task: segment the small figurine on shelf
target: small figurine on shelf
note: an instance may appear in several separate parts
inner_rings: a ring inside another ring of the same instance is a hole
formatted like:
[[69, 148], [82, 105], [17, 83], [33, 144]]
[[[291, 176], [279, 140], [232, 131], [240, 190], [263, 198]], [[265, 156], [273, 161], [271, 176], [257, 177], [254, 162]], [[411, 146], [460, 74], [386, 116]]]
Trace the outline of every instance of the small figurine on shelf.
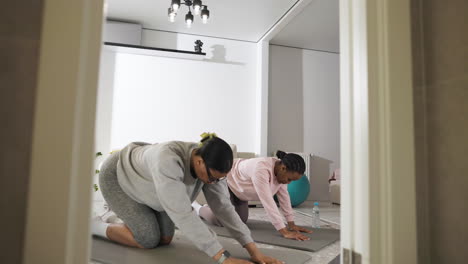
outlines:
[[203, 43], [201, 40], [196, 40], [195, 43], [195, 47], [194, 45], [195, 51], [195, 52], [200, 53], [202, 53], [202, 49]]

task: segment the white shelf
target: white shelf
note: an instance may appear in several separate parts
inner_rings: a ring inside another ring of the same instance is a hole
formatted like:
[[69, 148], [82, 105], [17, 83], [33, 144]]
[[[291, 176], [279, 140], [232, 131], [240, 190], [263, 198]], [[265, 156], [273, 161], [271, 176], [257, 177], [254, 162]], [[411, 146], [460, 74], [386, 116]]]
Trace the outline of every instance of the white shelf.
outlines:
[[142, 55], [164, 57], [178, 58], [187, 59], [198, 60], [202, 60], [207, 53], [201, 53], [190, 51], [182, 50], [178, 50], [158, 48], [143, 46], [126, 44], [109, 42], [104, 42], [104, 48], [111, 51], [120, 53], [124, 53]]

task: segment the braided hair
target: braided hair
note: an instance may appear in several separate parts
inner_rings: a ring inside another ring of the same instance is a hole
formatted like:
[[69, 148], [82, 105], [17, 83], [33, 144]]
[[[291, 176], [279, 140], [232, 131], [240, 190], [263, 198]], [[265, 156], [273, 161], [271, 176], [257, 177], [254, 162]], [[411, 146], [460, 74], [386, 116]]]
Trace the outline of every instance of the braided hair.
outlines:
[[223, 173], [227, 173], [231, 170], [233, 162], [233, 153], [231, 148], [227, 142], [220, 138], [214, 133], [203, 133], [201, 136], [202, 138], [200, 142], [199, 147], [194, 154], [201, 156], [207, 167], [218, 171]]
[[305, 163], [302, 157], [299, 155], [292, 153], [286, 153], [280, 150], [276, 151], [276, 155], [286, 167], [287, 171], [297, 172], [300, 174], [304, 174], [305, 170]]

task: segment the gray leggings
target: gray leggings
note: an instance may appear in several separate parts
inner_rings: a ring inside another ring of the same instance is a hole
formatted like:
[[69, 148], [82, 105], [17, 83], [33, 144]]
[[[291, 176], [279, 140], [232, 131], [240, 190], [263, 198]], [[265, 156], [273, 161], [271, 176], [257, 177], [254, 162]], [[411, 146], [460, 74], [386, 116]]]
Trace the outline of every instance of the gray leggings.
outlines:
[[159, 244], [161, 237], [173, 237], [174, 233], [174, 224], [165, 212], [159, 212], [154, 210], [146, 205], [138, 203], [129, 197], [122, 189], [117, 180], [117, 164], [119, 160], [119, 152], [113, 154], [104, 161], [99, 174], [99, 183], [103, 197], [108, 204], [110, 209], [114, 211], [117, 216], [124, 222], [131, 231], [137, 243], [146, 248], [154, 248]]

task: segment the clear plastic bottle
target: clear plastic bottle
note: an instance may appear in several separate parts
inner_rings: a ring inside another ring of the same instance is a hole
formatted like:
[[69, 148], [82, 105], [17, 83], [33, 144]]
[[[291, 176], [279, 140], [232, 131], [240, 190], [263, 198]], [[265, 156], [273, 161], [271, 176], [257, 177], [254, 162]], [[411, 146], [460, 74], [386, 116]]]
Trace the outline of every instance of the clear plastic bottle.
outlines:
[[312, 227], [315, 228], [320, 228], [320, 223], [321, 223], [320, 219], [320, 215], [319, 204], [318, 202], [314, 202], [314, 206], [312, 210]]

